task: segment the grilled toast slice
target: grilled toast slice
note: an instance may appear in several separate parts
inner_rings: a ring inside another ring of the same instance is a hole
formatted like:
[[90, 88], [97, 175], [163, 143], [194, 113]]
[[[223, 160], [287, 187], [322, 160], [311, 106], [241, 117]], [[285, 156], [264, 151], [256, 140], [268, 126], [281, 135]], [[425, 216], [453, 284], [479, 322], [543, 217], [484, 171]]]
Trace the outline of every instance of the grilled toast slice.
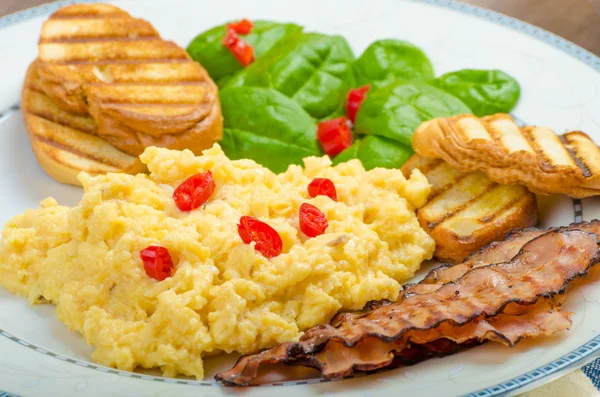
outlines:
[[600, 150], [592, 140], [583, 132], [575, 131], [558, 136], [550, 128], [533, 126], [519, 127], [509, 115], [497, 114], [480, 118], [470, 115], [465, 115], [431, 120], [422, 124], [412, 137], [413, 147], [417, 153], [427, 157], [438, 158], [465, 172], [484, 171], [491, 180], [504, 184], [523, 184], [532, 192], [543, 194], [559, 193], [581, 198], [600, 194]]
[[52, 177], [60, 182], [75, 185], [80, 185], [77, 176], [82, 170], [92, 174], [100, 174], [112, 172], [139, 173], [147, 170], [138, 158], [122, 152], [97, 135], [97, 126], [95, 120], [89, 115], [73, 113], [69, 112], [58, 106], [42, 91], [37, 73], [36, 61], [29, 66], [23, 89], [21, 106], [32, 147], [40, 166]]
[[162, 39], [150, 23], [133, 17], [119, 8], [103, 4], [79, 4], [61, 8], [46, 21], [42, 29], [38, 49], [38, 71], [42, 90], [59, 106], [71, 112], [89, 114], [97, 121], [98, 135], [126, 153], [137, 156], [148, 146], [154, 145], [177, 149], [187, 148], [198, 154], [222, 137], [222, 119], [217, 88], [204, 69], [189, 57], [185, 50], [173, 42]]
[[436, 243], [435, 257], [442, 262], [460, 263], [470, 254], [492, 241], [501, 239], [510, 229], [530, 227], [537, 223], [537, 204], [535, 195], [521, 185], [501, 185], [492, 181], [482, 172], [467, 173], [457, 170], [441, 160], [428, 158], [415, 154], [404, 164], [402, 170], [406, 177], [417, 167], [427, 178], [432, 187], [428, 202], [416, 212], [421, 226], [433, 237]]

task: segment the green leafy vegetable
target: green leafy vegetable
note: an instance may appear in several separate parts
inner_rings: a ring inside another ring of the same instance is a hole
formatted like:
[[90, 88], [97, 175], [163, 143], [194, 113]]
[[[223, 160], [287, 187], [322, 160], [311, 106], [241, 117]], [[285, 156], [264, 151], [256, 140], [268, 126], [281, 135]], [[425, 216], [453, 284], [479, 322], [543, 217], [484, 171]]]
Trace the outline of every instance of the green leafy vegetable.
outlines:
[[224, 76], [214, 82], [217, 84], [217, 85], [219, 89], [222, 89], [227, 83], [234, 75], [235, 74], [232, 74]]
[[[223, 46], [222, 41], [226, 32], [226, 23], [201, 33], [188, 46], [187, 51], [193, 59], [201, 64], [206, 69], [213, 80], [218, 81], [242, 69], [242, 67], [228, 49]], [[296, 34], [302, 31], [302, 27], [294, 24], [285, 24], [268, 21], [259, 20], [254, 22], [254, 26], [251, 33], [243, 36], [243, 40], [254, 47], [255, 58], [259, 58], [281, 40], [285, 40], [291, 35]]]
[[369, 93], [358, 111], [355, 124], [355, 133], [366, 135], [375, 135], [385, 137], [411, 147], [411, 137], [416, 128], [423, 122], [438, 117], [445, 117], [472, 112], [465, 104], [455, 97], [441, 90], [420, 82], [408, 82], [398, 81]]
[[379, 87], [387, 84], [397, 79], [404, 80], [429, 80], [434, 78], [433, 69], [432, 65], [423, 51], [414, 45], [408, 42], [400, 40], [386, 39], [388, 40], [379, 40], [372, 43], [354, 64], [354, 71], [358, 86], [368, 84], [372, 84]]
[[353, 145], [334, 158], [333, 163], [335, 165], [353, 159], [359, 159], [367, 171], [376, 167], [389, 168], [400, 168], [407, 160], [414, 153], [411, 148], [390, 140], [386, 138], [370, 135], [361, 140], [356, 141]]
[[459, 98], [467, 105], [468, 105], [476, 116], [480, 117], [500, 112], [506, 113], [513, 109], [519, 99], [520, 93], [520, 87], [517, 81], [509, 75], [499, 70], [483, 70], [465, 69], [441, 75], [436, 81], [437, 86], [449, 93]]
[[472, 112], [478, 116], [510, 111], [518, 100], [521, 91], [515, 79], [500, 70], [460, 70], [435, 78], [431, 62], [420, 48], [406, 41], [390, 39], [374, 41], [356, 61], [347, 41], [343, 37], [314, 33], [304, 33], [299, 25], [255, 20], [252, 32], [242, 38], [254, 47], [256, 60], [245, 69], [221, 43], [226, 31], [226, 24], [215, 27], [197, 36], [188, 46], [188, 53], [205, 67], [220, 88], [221, 105], [224, 117], [224, 135], [220, 144], [231, 159], [251, 158], [276, 172], [285, 171], [290, 164], [301, 164], [304, 157], [324, 154], [316, 138], [317, 121], [345, 115], [346, 97], [350, 89], [368, 84], [373, 85], [358, 112], [354, 127], [355, 143], [334, 159], [334, 165], [352, 159], [359, 159], [367, 170], [377, 167], [398, 168], [412, 155], [411, 136], [420, 123], [436, 117], [445, 117]]
[[286, 170], [289, 164], [301, 164], [304, 157], [324, 154], [315, 138], [316, 125], [313, 119], [295, 102], [273, 89], [267, 88], [243, 86], [225, 89], [220, 94], [222, 111], [224, 118], [224, 135], [220, 144], [227, 155], [232, 159], [250, 158], [276, 172], [282, 172]]
[[339, 36], [329, 36], [321, 34], [312, 33], [296, 35], [280, 42], [255, 62], [237, 74], [224, 87], [254, 86], [271, 87], [297, 102], [314, 118], [321, 119], [334, 113], [345, 99], [347, 92], [354, 84], [354, 77], [352, 71], [352, 64], [355, 58], [345, 39]]

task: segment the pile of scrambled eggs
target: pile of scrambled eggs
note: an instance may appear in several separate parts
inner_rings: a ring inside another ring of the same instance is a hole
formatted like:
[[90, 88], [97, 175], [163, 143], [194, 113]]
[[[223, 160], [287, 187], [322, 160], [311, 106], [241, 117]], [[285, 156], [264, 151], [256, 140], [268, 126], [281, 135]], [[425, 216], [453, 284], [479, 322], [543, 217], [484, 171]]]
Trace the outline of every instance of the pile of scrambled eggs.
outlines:
[[[397, 298], [402, 281], [412, 277], [422, 261], [432, 257], [435, 242], [419, 226], [414, 210], [425, 203], [431, 186], [418, 170], [406, 181], [400, 170], [376, 169], [366, 172], [358, 159], [332, 167], [329, 158], [305, 158], [305, 167], [293, 166], [279, 176], [250, 160], [230, 161], [217, 144], [197, 158], [190, 152], [149, 147], [140, 158], [147, 164], [151, 175], [110, 174], [101, 176], [79, 175], [85, 191], [78, 207], [59, 206], [53, 198], [43, 200], [39, 209], [29, 210], [9, 221], [3, 233], [0, 251], [0, 284], [15, 293], [27, 296], [32, 303], [51, 302], [57, 305], [57, 315], [68, 327], [81, 333], [95, 349], [92, 358], [97, 362], [124, 370], [158, 367], [168, 376], [185, 375], [203, 378], [203, 355], [221, 352], [248, 353], [286, 341], [297, 340], [304, 329], [328, 321], [339, 309], [360, 309], [369, 300]], [[236, 229], [242, 215], [254, 216], [276, 229], [283, 240], [283, 254], [269, 260], [254, 249], [254, 244], [243, 244]], [[172, 199], [173, 190], [187, 177], [211, 169], [217, 189], [206, 205], [190, 212], [180, 212]], [[172, 277], [160, 282], [146, 275], [139, 252], [149, 245], [162, 245], [169, 250], [176, 268]], [[330, 225], [324, 234], [308, 239], [298, 229], [298, 209], [304, 201], [316, 205], [326, 216]], [[338, 202], [324, 196], [308, 197], [307, 186], [314, 177], [330, 178], [336, 185]]]

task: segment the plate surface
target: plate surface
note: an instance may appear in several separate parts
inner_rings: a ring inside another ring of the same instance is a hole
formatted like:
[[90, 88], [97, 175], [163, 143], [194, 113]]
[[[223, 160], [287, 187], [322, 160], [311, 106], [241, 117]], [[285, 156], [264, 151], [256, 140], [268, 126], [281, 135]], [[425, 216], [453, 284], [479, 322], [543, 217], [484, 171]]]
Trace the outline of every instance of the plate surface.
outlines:
[[[114, 3], [136, 16], [149, 20], [165, 38], [172, 39], [184, 46], [199, 32], [230, 19], [245, 17], [297, 22], [310, 30], [344, 35], [358, 55], [373, 40], [390, 37], [408, 40], [423, 48], [430, 58], [438, 74], [462, 68], [498, 68], [516, 77], [522, 86], [522, 97], [513, 115], [529, 124], [543, 124], [562, 132], [568, 130], [585, 130], [596, 142], [600, 142], [600, 59], [589, 53], [547, 32], [515, 20], [477, 8], [442, 0], [403, 1], [399, 0], [378, 0], [375, 5], [361, 0], [259, 1], [224, 0], [209, 3], [180, 0], [122, 0]], [[420, 396], [446, 396], [470, 394], [474, 396], [512, 395], [540, 385], [582, 365], [600, 355], [600, 329], [596, 318], [600, 312], [600, 280], [592, 280], [569, 295], [564, 309], [576, 311], [571, 331], [511, 349], [491, 344], [442, 359], [433, 359], [418, 365], [340, 381], [325, 382], [318, 379], [280, 383], [247, 390], [245, 396], [279, 396], [282, 392], [300, 396], [317, 394], [369, 396], [416, 393]], [[22, 396], [205, 396], [230, 395], [233, 391], [215, 384], [209, 376], [203, 381], [161, 378], [152, 373], [129, 373], [98, 366], [89, 361], [90, 348], [79, 335], [68, 330], [55, 316], [53, 305], [30, 306], [25, 299], [0, 290], [0, 389]], [[42, 198], [53, 195], [61, 204], [74, 205], [80, 196], [80, 189], [61, 185], [46, 176], [35, 161], [17, 104], [26, 67], [36, 55], [40, 27], [47, 15], [67, 2], [59, 2], [28, 10], [0, 19], [0, 68], [3, 72], [0, 82], [0, 109], [7, 109], [0, 116], [0, 187], [0, 224], [28, 208], [35, 207]], [[575, 201], [559, 196], [540, 198], [541, 226], [562, 225], [575, 221], [600, 218], [600, 198]], [[207, 361], [208, 374], [227, 365], [221, 358]]]

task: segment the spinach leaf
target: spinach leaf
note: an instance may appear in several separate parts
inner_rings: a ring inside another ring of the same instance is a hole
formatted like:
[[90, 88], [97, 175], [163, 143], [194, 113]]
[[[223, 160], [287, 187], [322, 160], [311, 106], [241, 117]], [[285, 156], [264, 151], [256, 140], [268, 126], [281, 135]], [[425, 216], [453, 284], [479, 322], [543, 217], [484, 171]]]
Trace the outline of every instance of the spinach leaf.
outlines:
[[301, 164], [304, 158], [309, 156], [322, 155], [321, 153], [314, 153], [309, 148], [289, 143], [269, 137], [237, 129], [225, 128], [222, 139], [219, 143], [229, 158], [233, 160], [242, 159], [251, 159], [264, 166], [276, 173], [284, 172], [290, 164]]
[[464, 103], [470, 107], [474, 114], [480, 117], [500, 112], [506, 113], [512, 110], [518, 101], [520, 94], [520, 87], [517, 81], [511, 76], [499, 70], [483, 70], [465, 69], [445, 74], [436, 79], [436, 85], [445, 91], [461, 99]]
[[224, 87], [255, 86], [270, 87], [275, 89], [297, 102], [314, 118], [321, 119], [334, 113], [345, 99], [347, 92], [354, 84], [354, 77], [352, 72], [353, 54], [345, 39], [339, 36], [331, 36], [313, 33], [296, 35], [279, 43], [255, 62], [237, 74], [227, 83]]
[[400, 40], [389, 39], [385, 40], [379, 40], [372, 43], [354, 64], [354, 71], [358, 85], [372, 84], [377, 87], [385, 85], [397, 79], [406, 80], [429, 80], [434, 78], [433, 68], [431, 63], [423, 51], [411, 43]]
[[348, 161], [352, 159], [358, 159], [358, 152], [360, 147], [362, 143], [362, 139], [355, 139], [354, 143], [349, 147], [337, 155], [332, 161], [333, 165], [336, 165]]
[[411, 137], [416, 128], [423, 122], [438, 117], [445, 117], [472, 112], [465, 104], [455, 97], [441, 90], [420, 82], [409, 82], [397, 81], [369, 93], [358, 111], [355, 124], [355, 134], [382, 136], [411, 147]]
[[[203, 65], [213, 80], [217, 81], [242, 69], [242, 67], [228, 49], [223, 46], [222, 40], [226, 32], [226, 24], [224, 24], [205, 31], [192, 40], [187, 49], [187, 51], [193, 59]], [[243, 40], [253, 46], [256, 58], [260, 57], [280, 41], [285, 39], [289, 36], [298, 33], [302, 31], [302, 27], [294, 24], [287, 23], [285, 24], [262, 20], [254, 21], [254, 26], [251, 33], [243, 36]]]
[[389, 168], [400, 168], [414, 152], [411, 148], [393, 141], [386, 138], [370, 135], [361, 140], [356, 141], [353, 145], [334, 158], [333, 163], [335, 165], [355, 158], [360, 160], [367, 171], [376, 167]]
[[267, 88], [244, 86], [224, 89], [220, 94], [222, 111], [224, 118], [224, 135], [220, 144], [227, 155], [233, 159], [250, 158], [276, 172], [281, 172], [286, 170], [289, 164], [301, 164], [304, 157], [314, 155], [319, 156], [323, 154], [321, 149], [315, 137], [316, 131], [316, 123], [297, 103], [273, 89]]

